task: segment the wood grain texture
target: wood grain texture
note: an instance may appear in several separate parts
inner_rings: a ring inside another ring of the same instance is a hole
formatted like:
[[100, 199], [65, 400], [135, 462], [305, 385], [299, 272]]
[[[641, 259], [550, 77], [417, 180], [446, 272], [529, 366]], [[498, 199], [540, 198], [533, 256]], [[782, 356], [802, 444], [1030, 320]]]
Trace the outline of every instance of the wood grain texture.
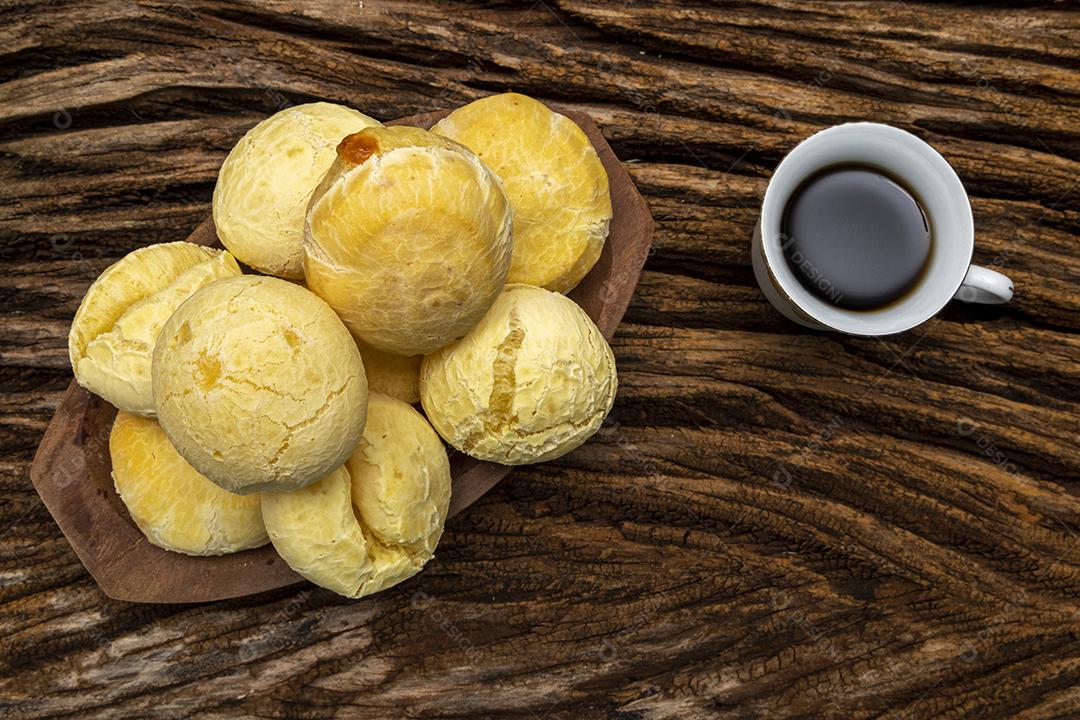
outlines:
[[[531, 2], [87, 2], [0, 5], [0, 301], [0, 714], [15, 717], [400, 718], [1070, 718], [1080, 714], [1080, 268], [1076, 234], [1080, 217], [1080, 17], [1071, 4], [1026, 2], [1006, 7], [899, 1], [710, 3], [567, 0]], [[451, 106], [507, 88], [589, 112], [629, 169], [658, 223], [654, 249], [614, 345], [621, 393], [600, 435], [561, 461], [520, 469], [449, 525], [436, 558], [420, 576], [370, 601], [350, 602], [305, 586], [212, 605], [145, 608], [107, 600], [88, 577], [30, 486], [29, 460], [68, 381], [65, 334], [82, 292], [104, 266], [135, 246], [183, 238], [205, 217], [219, 162], [246, 128], [285, 105], [319, 99], [345, 102], [382, 119]], [[749, 238], [770, 169], [800, 138], [833, 123], [858, 119], [888, 121], [929, 141], [953, 164], [971, 194], [977, 231], [976, 261], [1002, 269], [1016, 282], [1016, 299], [1001, 307], [954, 306], [913, 333], [878, 341], [806, 332], [773, 312], [753, 283]]]

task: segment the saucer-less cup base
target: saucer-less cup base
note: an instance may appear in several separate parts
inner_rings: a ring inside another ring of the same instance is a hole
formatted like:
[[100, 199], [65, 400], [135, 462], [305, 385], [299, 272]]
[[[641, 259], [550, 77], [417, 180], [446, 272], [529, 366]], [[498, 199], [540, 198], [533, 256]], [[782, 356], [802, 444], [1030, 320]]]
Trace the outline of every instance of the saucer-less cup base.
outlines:
[[[934, 316], [954, 297], [968, 302], [1003, 303], [1012, 298], [1012, 283], [1004, 274], [970, 264], [975, 238], [970, 204], [959, 177], [943, 157], [927, 143], [902, 130], [877, 123], [852, 123], [831, 127], [804, 140], [781, 161], [770, 180], [753, 240], [752, 259], [756, 280], [767, 298], [784, 316], [804, 326], [861, 335], [886, 335], [907, 331]], [[917, 197], [929, 218], [933, 240], [929, 264], [917, 286], [900, 300], [882, 308], [869, 311], [853, 311], [831, 305], [801, 285], [784, 258], [781, 239], [782, 212], [794, 192], [805, 179], [824, 168], [839, 164], [861, 164], [876, 168], [901, 182]]]

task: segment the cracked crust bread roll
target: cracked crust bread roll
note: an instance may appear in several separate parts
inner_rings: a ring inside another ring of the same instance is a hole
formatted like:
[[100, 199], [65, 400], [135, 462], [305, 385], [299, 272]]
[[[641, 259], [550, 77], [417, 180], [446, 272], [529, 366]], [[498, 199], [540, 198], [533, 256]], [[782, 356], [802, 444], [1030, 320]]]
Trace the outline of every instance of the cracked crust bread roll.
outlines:
[[384, 352], [368, 345], [361, 341], [357, 341], [364, 367], [370, 391], [380, 392], [409, 404], [419, 403], [419, 375], [423, 355], [402, 356]]
[[120, 411], [113, 424], [109, 441], [113, 478], [116, 490], [136, 524], [151, 543], [165, 549], [195, 556], [216, 556], [262, 546], [269, 541], [262, 519], [259, 495], [240, 496], [222, 489], [200, 474], [177, 453], [156, 420]]
[[383, 351], [405, 356], [430, 352], [463, 335], [484, 313], [504, 286], [512, 251], [512, 212], [498, 180], [471, 151], [454, 142], [415, 127], [374, 127], [346, 137], [338, 147], [338, 157], [311, 199], [304, 236], [305, 276], [308, 287], [331, 305], [358, 339]]
[[152, 360], [153, 391], [161, 426], [179, 453], [198, 471], [226, 490], [242, 494], [266, 490], [299, 488], [321, 478], [346, 461], [361, 436], [366, 411], [367, 383], [357, 346], [333, 310], [307, 289], [278, 278], [247, 275], [223, 280], [203, 288], [179, 307], [162, 329]]
[[465, 337], [423, 358], [420, 386], [423, 409], [436, 430], [451, 445], [472, 457], [508, 465], [540, 462], [562, 456], [582, 444], [597, 430], [614, 402], [617, 385], [614, 355], [596, 325], [579, 306], [563, 295], [532, 286], [509, 284], [486, 315]]
[[533, 99], [516, 93], [504, 93], [475, 101], [459, 108], [433, 126], [431, 131], [458, 141], [476, 153], [501, 180], [515, 213], [513, 229], [514, 244], [513, 257], [507, 282], [529, 284], [564, 293], [574, 288], [596, 263], [607, 237], [612, 210], [607, 173], [588, 137], [576, 123]]
[[138, 248], [106, 269], [89, 288], [74, 317], [68, 339], [70, 360], [77, 383], [122, 410], [150, 416], [155, 414], [151, 385], [151, 359], [158, 333], [175, 309], [197, 290], [218, 279], [240, 275], [241, 271], [230, 253], [185, 242], [174, 242]]
[[347, 597], [358, 598], [386, 589], [415, 575], [433, 555], [443, 530], [451, 493], [450, 469], [446, 451], [437, 434], [419, 412], [403, 402], [378, 393], [371, 393], [363, 438], [346, 464], [312, 485], [293, 492], [269, 492], [262, 495], [263, 518], [274, 547], [291, 568], [310, 581]]
[[290, 107], [271, 116], [249, 130], [230, 152], [220, 170], [213, 196], [213, 217], [218, 235], [224, 245], [242, 262], [264, 273], [290, 279], [303, 279], [302, 236], [306, 209], [312, 193], [334, 160], [336, 146], [344, 136], [381, 123], [355, 110], [336, 104], [320, 102]]

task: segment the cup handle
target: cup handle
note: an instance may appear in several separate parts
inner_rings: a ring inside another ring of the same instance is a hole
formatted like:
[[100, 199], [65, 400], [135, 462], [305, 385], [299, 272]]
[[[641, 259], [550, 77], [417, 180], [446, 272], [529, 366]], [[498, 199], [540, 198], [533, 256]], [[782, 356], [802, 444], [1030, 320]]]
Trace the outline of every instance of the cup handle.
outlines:
[[970, 303], [993, 304], [999, 304], [1007, 302], [1013, 297], [1013, 282], [1003, 274], [978, 265], [971, 265], [959, 289], [954, 295], [954, 299]]

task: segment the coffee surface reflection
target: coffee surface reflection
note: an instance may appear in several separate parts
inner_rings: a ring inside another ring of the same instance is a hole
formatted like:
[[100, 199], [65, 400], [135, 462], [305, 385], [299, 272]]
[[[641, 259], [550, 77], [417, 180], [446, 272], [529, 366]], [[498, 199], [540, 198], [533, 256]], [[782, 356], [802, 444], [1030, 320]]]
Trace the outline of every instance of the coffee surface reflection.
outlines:
[[931, 254], [931, 225], [923, 209], [911, 192], [890, 177], [871, 167], [859, 165], [838, 165], [825, 168], [805, 180], [792, 195], [784, 210], [781, 239], [787, 263], [802, 285], [825, 301], [842, 308], [867, 311], [885, 307], [901, 299], [916, 287]]

